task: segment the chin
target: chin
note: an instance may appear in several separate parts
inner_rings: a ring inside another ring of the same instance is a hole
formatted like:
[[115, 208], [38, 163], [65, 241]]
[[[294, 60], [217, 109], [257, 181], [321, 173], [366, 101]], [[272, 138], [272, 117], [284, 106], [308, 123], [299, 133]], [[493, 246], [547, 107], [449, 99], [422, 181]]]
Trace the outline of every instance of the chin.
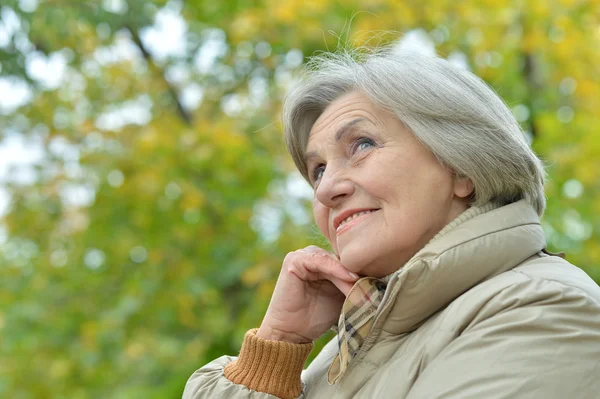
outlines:
[[361, 276], [381, 278], [390, 274], [401, 268], [408, 259], [404, 256], [405, 254], [400, 252], [381, 254], [377, 256], [372, 252], [367, 254], [362, 246], [358, 248], [347, 247], [342, 249], [339, 254], [341, 263], [350, 271], [355, 273]]
[[357, 274], [361, 276], [376, 277], [381, 277], [387, 275], [384, 273], [379, 271], [377, 265], [374, 264], [374, 259], [372, 258], [359, 255], [354, 255], [349, 251], [345, 251], [340, 254], [340, 261], [348, 270]]

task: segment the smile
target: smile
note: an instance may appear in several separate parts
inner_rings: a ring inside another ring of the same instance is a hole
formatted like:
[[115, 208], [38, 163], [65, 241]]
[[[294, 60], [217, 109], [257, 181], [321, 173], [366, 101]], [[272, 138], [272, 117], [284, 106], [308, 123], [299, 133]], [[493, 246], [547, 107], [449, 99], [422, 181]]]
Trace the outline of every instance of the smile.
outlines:
[[336, 232], [338, 235], [347, 230], [352, 226], [372, 213], [377, 211], [379, 209], [374, 209], [372, 210], [368, 210], [357, 212], [353, 214], [342, 220], [336, 228]]

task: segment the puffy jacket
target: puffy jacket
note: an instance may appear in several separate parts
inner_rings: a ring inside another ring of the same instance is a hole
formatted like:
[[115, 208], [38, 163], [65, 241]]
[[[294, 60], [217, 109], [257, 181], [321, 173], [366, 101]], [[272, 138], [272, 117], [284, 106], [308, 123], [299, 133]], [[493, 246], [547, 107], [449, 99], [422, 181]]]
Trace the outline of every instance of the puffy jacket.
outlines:
[[[333, 385], [327, 383], [328, 369], [337, 352], [337, 339], [328, 343], [302, 375], [302, 391], [299, 398], [545, 398], [600, 398], [600, 287], [581, 270], [559, 257], [546, 255], [544, 234], [536, 211], [523, 200], [477, 216], [460, 224], [429, 243], [402, 268], [391, 276], [383, 301], [379, 308], [374, 325], [359, 352], [340, 381]], [[224, 367], [236, 358], [224, 356], [199, 369], [188, 379], [183, 398], [276, 398], [271, 394], [255, 391], [224, 377]]]

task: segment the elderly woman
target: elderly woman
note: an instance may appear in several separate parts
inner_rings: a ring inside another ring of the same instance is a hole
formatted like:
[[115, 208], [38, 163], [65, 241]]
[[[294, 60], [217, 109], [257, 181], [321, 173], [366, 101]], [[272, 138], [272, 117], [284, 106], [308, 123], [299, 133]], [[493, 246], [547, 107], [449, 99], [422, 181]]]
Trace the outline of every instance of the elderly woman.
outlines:
[[[600, 390], [600, 288], [580, 269], [547, 251], [540, 219], [545, 207], [543, 165], [526, 143], [518, 123], [499, 97], [476, 76], [439, 58], [383, 50], [358, 57], [348, 52], [313, 57], [308, 72], [289, 94], [284, 105], [284, 124], [288, 147], [299, 170], [314, 189], [313, 213], [316, 223], [333, 248], [333, 254], [312, 245], [286, 255], [269, 307], [260, 327], [247, 332], [238, 358], [224, 356], [195, 371], [185, 387], [184, 398], [576, 398], [598, 397]], [[303, 372], [303, 366], [313, 341], [335, 325], [339, 333]]]

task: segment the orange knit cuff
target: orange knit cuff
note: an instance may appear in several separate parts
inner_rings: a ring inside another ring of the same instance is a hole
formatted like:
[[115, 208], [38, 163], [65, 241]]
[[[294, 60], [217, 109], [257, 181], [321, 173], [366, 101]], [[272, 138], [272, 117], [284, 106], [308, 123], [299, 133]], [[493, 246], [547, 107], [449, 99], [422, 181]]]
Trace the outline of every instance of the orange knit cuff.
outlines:
[[256, 336], [258, 329], [252, 329], [246, 333], [238, 359], [233, 361], [226, 366], [224, 370], [225, 377], [234, 383], [243, 385], [253, 390], [270, 394], [283, 399], [293, 399], [299, 396], [302, 390], [301, 373], [306, 360], [313, 347], [313, 343], [297, 344], [280, 341], [265, 340]]

